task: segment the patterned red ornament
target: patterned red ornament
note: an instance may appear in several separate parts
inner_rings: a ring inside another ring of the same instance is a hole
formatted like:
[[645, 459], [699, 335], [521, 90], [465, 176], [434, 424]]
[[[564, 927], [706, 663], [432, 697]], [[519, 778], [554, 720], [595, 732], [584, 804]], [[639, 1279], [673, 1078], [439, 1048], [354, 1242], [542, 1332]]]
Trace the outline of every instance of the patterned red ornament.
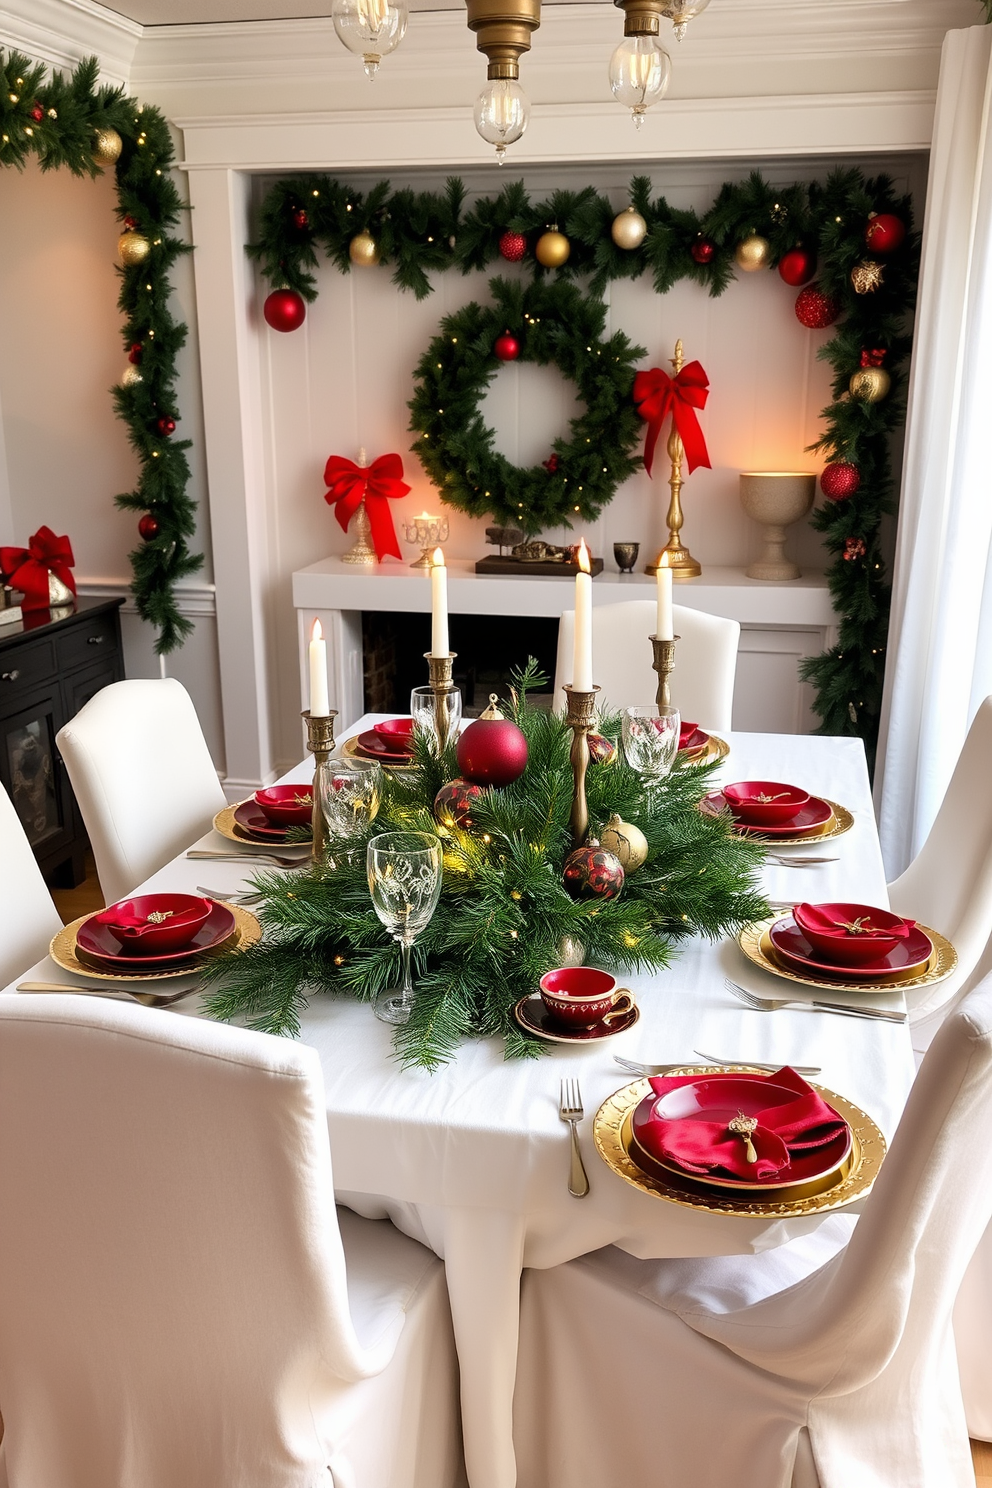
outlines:
[[850, 497], [859, 489], [861, 477], [858, 468], [850, 462], [837, 461], [827, 465], [821, 474], [820, 481], [821, 491], [831, 500], [842, 500]]
[[149, 513], [145, 513], [141, 518], [138, 524], [138, 529], [140, 537], [146, 542], [152, 540], [158, 533], [160, 529], [157, 519]]
[[705, 266], [712, 262], [716, 253], [716, 245], [714, 241], [707, 237], [700, 235], [690, 247], [690, 253], [693, 259], [697, 264]]
[[44, 108], [37, 102], [29, 109], [29, 114], [34, 122], [39, 123], [43, 121], [44, 117]]
[[456, 758], [463, 777], [477, 786], [507, 786], [520, 777], [526, 767], [528, 755], [527, 741], [521, 729], [511, 720], [506, 719], [496, 705], [496, 694], [490, 694], [490, 704], [483, 714], [463, 731], [458, 740]]
[[517, 360], [520, 354], [520, 344], [516, 337], [505, 331], [496, 340], [494, 344], [494, 354], [500, 361], [507, 362]]
[[472, 816], [472, 809], [485, 795], [481, 786], [462, 779], [455, 779], [441, 787], [435, 798], [434, 805], [434, 815], [440, 825], [450, 828], [457, 827], [466, 831], [472, 830], [474, 823]]
[[797, 288], [806, 284], [812, 279], [816, 271], [817, 262], [815, 253], [801, 247], [797, 247], [784, 254], [777, 268], [784, 283]]
[[263, 310], [264, 319], [272, 329], [282, 332], [290, 332], [299, 328], [305, 320], [306, 308], [303, 298], [295, 291], [287, 289], [279, 289], [271, 292], [265, 300]]
[[802, 289], [797, 297], [795, 305], [795, 313], [801, 324], [810, 329], [823, 329], [834, 323], [840, 312], [840, 304], [820, 289], [819, 285], [814, 283]]
[[505, 231], [499, 239], [499, 252], [506, 261], [516, 263], [522, 260], [526, 251], [526, 239], [522, 234], [512, 231]]
[[300, 230], [306, 230], [309, 226], [309, 218], [307, 212], [301, 208], [297, 208], [292, 214], [292, 220], [294, 227]]
[[906, 235], [906, 225], [901, 219], [893, 214], [873, 214], [869, 218], [864, 235], [865, 241], [872, 251], [883, 254], [895, 251], [904, 242]]
[[614, 763], [617, 757], [617, 750], [612, 741], [601, 735], [592, 733], [588, 735], [587, 740], [591, 763], [607, 765]]
[[845, 545], [843, 555], [844, 561], [851, 561], [863, 557], [866, 552], [866, 544], [864, 540], [860, 538], [848, 537], [845, 541]]
[[156, 422], [156, 428], [159, 434], [164, 437], [170, 435], [175, 431], [176, 425], [176, 420], [169, 416], [161, 416]]
[[563, 885], [572, 898], [589, 897], [608, 899], [616, 897], [621, 891], [624, 881], [624, 869], [618, 857], [602, 848], [596, 839], [574, 850], [566, 860], [563, 871]]
[[128, 360], [131, 364], [136, 365], [140, 364], [142, 356], [143, 347], [141, 342], [136, 342], [131, 344], [128, 355]]

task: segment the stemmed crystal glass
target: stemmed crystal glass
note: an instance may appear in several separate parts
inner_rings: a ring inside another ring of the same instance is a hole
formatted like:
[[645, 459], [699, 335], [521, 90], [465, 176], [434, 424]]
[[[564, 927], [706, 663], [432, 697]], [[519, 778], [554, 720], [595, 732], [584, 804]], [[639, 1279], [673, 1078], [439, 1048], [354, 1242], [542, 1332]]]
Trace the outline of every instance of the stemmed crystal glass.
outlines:
[[681, 723], [679, 711], [671, 707], [657, 707], [653, 705], [635, 705], [624, 709], [622, 721], [622, 736], [625, 755], [629, 763], [644, 779], [650, 797], [670, 771], [678, 753]]
[[[414, 723], [415, 731], [426, 734], [433, 739], [436, 747], [438, 742], [434, 693], [430, 686], [419, 686], [411, 690], [410, 710]], [[445, 696], [448, 720], [448, 740], [457, 739], [462, 713], [462, 695], [460, 689], [452, 688]]]
[[381, 834], [371, 839], [367, 848], [367, 876], [374, 909], [382, 924], [402, 947], [402, 987], [381, 993], [374, 1012], [383, 1021], [394, 1024], [407, 1023], [412, 1009], [411, 952], [414, 941], [431, 920], [440, 895], [442, 880], [442, 845], [436, 836], [427, 832], [400, 831]]
[[357, 758], [331, 759], [321, 774], [321, 806], [330, 838], [339, 841], [353, 836], [374, 820], [380, 806], [381, 774], [378, 762]]

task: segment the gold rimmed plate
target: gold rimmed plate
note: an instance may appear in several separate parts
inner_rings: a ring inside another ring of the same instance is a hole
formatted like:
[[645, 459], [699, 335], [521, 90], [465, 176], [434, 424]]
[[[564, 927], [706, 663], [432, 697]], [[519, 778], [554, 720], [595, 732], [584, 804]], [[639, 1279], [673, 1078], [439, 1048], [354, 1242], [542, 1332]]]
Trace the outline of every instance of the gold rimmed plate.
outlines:
[[957, 953], [949, 940], [928, 926], [919, 926], [933, 943], [933, 951], [922, 971], [895, 972], [884, 979], [857, 980], [856, 976], [843, 980], [843, 970], [838, 968], [840, 976], [819, 977], [809, 974], [804, 975], [788, 967], [779, 960], [769, 934], [770, 927], [780, 920], [791, 918], [791, 911], [745, 926], [738, 936], [738, 942], [746, 958], [762, 970], [782, 979], [819, 990], [830, 989], [834, 991], [877, 993], [886, 990], [908, 991], [937, 984], [951, 975], [957, 964]]
[[[213, 821], [214, 829], [222, 836], [240, 846], [272, 849], [276, 847], [294, 847], [309, 848], [309, 841], [291, 840], [282, 832], [260, 835], [253, 835], [240, 825], [234, 814], [247, 802], [239, 802], [226, 807], [217, 813]], [[301, 863], [305, 861], [301, 856]]]
[[730, 752], [730, 744], [717, 735], [710, 733], [706, 744], [698, 749], [679, 751], [684, 763], [693, 765], [706, 764], [719, 760], [728, 756]]
[[405, 762], [400, 758], [393, 759], [388, 757], [382, 757], [373, 753], [363, 750], [357, 736], [348, 739], [340, 747], [341, 753], [348, 757], [374, 761], [380, 765], [382, 769], [394, 771], [409, 771], [418, 768], [413, 760]]
[[[814, 841], [818, 842], [837, 837], [849, 831], [854, 825], [854, 817], [846, 807], [827, 798], [821, 798], [832, 810], [827, 820], [820, 825], [798, 830], [795, 834], [768, 836], [759, 829], [735, 823], [732, 830], [734, 835], [772, 847], [780, 847], [795, 844], [804, 844]], [[715, 797], [722, 796], [722, 792], [712, 792], [699, 802], [699, 809], [706, 815], [714, 817], [720, 814], [722, 808], [717, 803]]]
[[[82, 916], [68, 924], [54, 936], [50, 945], [50, 955], [57, 965], [74, 974], [90, 979], [111, 982], [144, 982], [154, 980], [172, 979], [193, 974], [221, 948], [195, 954], [184, 964], [161, 970], [144, 972], [133, 970], [114, 972], [98, 969], [77, 953], [77, 933], [80, 926], [91, 916]], [[254, 915], [237, 905], [224, 904], [235, 917], [235, 932], [224, 944], [223, 950], [234, 946], [241, 950], [261, 939], [261, 927]]]
[[[751, 1193], [714, 1188], [666, 1170], [646, 1171], [632, 1154], [632, 1114], [652, 1089], [649, 1079], [640, 1079], [627, 1085], [603, 1102], [594, 1119], [594, 1140], [601, 1158], [619, 1177], [638, 1190], [668, 1202], [706, 1212], [759, 1217], [789, 1217], [813, 1214], [840, 1208], [865, 1195], [873, 1185], [886, 1150], [885, 1139], [876, 1124], [853, 1103], [823, 1087], [809, 1083], [848, 1125], [852, 1135], [851, 1154], [834, 1183], [818, 1192], [759, 1200]], [[697, 1065], [675, 1070], [671, 1074], [701, 1075], [713, 1073], [713, 1066]], [[732, 1066], [739, 1073], [761, 1073], [749, 1065]]]

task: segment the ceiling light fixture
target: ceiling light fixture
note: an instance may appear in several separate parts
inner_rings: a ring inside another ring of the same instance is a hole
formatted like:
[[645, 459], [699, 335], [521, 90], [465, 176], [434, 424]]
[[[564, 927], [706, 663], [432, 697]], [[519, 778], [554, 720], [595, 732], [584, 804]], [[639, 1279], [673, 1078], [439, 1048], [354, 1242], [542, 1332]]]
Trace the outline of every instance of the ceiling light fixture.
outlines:
[[688, 21], [694, 18], [706, 9], [711, 0], [668, 0], [661, 13], [666, 17], [672, 20], [677, 40], [681, 41], [684, 37]]
[[[611, 57], [608, 70], [611, 91], [618, 102], [630, 109], [635, 126], [641, 127], [646, 109], [663, 97], [668, 88], [671, 72], [671, 59], [658, 40], [661, 16], [666, 13], [666, 0], [615, 0], [616, 6], [624, 11], [624, 38]], [[686, 0], [698, 5], [701, 0]]]
[[404, 37], [408, 22], [408, 8], [406, 0], [333, 0], [331, 18], [337, 36], [350, 51], [362, 57], [368, 78], [374, 81], [381, 58], [395, 50]]
[[485, 141], [495, 146], [497, 161], [502, 164], [506, 149], [523, 135], [529, 118], [529, 102], [519, 83], [519, 57], [530, 48], [532, 34], [540, 25], [540, 0], [467, 0], [468, 27], [476, 33], [478, 47], [488, 58], [488, 84], [477, 97], [474, 112], [476, 130]]

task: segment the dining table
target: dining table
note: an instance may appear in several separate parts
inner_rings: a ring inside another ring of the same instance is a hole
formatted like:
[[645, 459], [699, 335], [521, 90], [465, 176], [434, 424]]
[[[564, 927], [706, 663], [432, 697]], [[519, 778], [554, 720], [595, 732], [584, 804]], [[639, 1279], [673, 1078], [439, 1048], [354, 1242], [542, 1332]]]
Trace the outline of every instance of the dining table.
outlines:
[[[599, 1158], [591, 1133], [599, 1104], [634, 1078], [613, 1060], [700, 1064], [699, 1049], [726, 1062], [818, 1065], [817, 1081], [860, 1107], [890, 1140], [916, 1072], [906, 1023], [844, 1016], [804, 1006], [768, 1012], [746, 1008], [727, 986], [728, 979], [753, 987], [755, 975], [732, 936], [714, 942], [696, 935], [673, 946], [668, 969], [623, 975], [640, 1011], [636, 1024], [608, 1038], [576, 1045], [540, 1044], [538, 1058], [508, 1058], [500, 1038], [467, 1039], [436, 1071], [404, 1066], [393, 1047], [393, 1029], [377, 1020], [370, 1004], [313, 989], [299, 1037], [320, 1051], [337, 1201], [366, 1217], [385, 1218], [443, 1258], [460, 1369], [466, 1469], [471, 1488], [511, 1488], [516, 1479], [512, 1427], [522, 1269], [553, 1267], [610, 1244], [643, 1259], [756, 1253], [786, 1243], [822, 1223], [822, 1217], [702, 1212], [636, 1189]], [[787, 782], [846, 806], [854, 821], [849, 831], [815, 846], [823, 864], [790, 868], [791, 857], [811, 856], [810, 845], [780, 846], [760, 874], [771, 902], [842, 900], [885, 906], [888, 902], [863, 745], [853, 738], [734, 732], [716, 781], [757, 779]], [[244, 853], [244, 862], [175, 858], [149, 879], [142, 889], [191, 891], [201, 884], [233, 895], [263, 868]], [[577, 1132], [591, 1191], [580, 1199], [569, 1193], [570, 1135], [558, 1112], [561, 1079], [577, 1079], [584, 1112]], [[31, 979], [68, 982], [67, 974], [47, 959], [24, 974]], [[236, 853], [239, 849], [212, 830], [190, 847]], [[368, 713], [342, 734], [339, 744], [386, 716]], [[313, 762], [305, 760], [283, 778], [291, 784], [310, 780]], [[196, 995], [174, 1007], [175, 1015], [203, 1015]], [[778, 996], [790, 996], [793, 985], [778, 981]], [[604, 1360], [589, 1360], [590, 1373], [601, 1371]]]

